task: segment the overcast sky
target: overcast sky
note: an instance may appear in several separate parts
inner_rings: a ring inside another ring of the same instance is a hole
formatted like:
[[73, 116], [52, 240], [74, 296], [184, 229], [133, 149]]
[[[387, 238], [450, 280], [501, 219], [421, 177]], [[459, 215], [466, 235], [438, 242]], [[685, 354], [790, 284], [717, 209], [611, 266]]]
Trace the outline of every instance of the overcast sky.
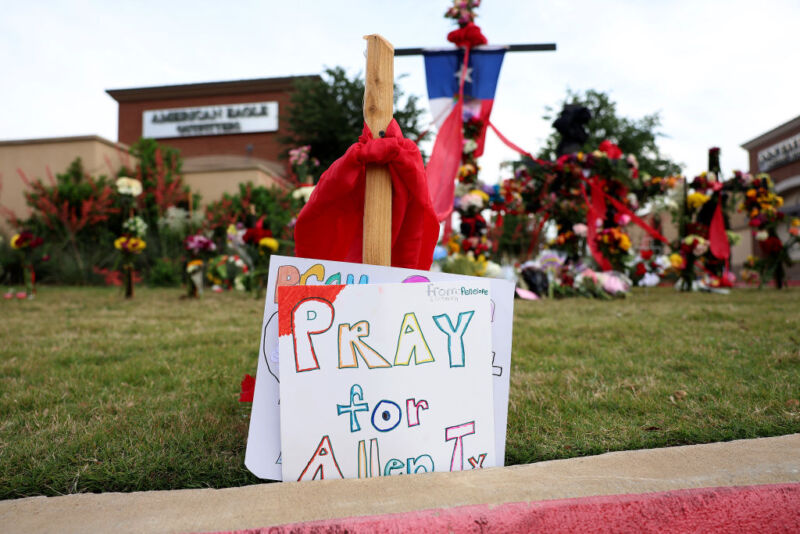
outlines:
[[[500, 76], [492, 120], [508, 138], [534, 153], [552, 129], [542, 118], [545, 106], [558, 104], [567, 90], [596, 89], [610, 93], [622, 115], [637, 118], [656, 111], [662, 115], [662, 152], [685, 166], [684, 173], [693, 175], [705, 169], [707, 147], [721, 146], [723, 171], [747, 167], [746, 152], [738, 145], [800, 114], [800, 71], [798, 67], [800, 4], [797, 0], [640, 0], [574, 1], [484, 0], [477, 21], [492, 44], [556, 42], [558, 52], [508, 53]], [[0, 140], [93, 134], [117, 140], [117, 103], [103, 91], [110, 89], [320, 73], [327, 66], [344, 66], [352, 74], [364, 69], [364, 34], [380, 33], [397, 47], [446, 46], [446, 33], [455, 27], [443, 14], [451, 2], [443, 0], [275, 1], [117, 1], [74, 1], [6, 2], [0, 13], [0, 62], [2, 66]], [[409, 74], [401, 81], [404, 91], [425, 97], [423, 58], [402, 56], [395, 61], [395, 74]], [[489, 133], [482, 177], [489, 183], [500, 177], [499, 162], [516, 157]]]

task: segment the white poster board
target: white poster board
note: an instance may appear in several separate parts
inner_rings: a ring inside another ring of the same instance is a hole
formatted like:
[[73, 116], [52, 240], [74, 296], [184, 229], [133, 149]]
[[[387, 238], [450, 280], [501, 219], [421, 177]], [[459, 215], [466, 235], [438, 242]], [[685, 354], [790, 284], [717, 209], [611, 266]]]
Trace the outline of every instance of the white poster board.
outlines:
[[[245, 465], [254, 474], [262, 479], [282, 480], [282, 464], [280, 436], [278, 322], [276, 292], [277, 286], [419, 282], [435, 282], [473, 280], [475, 278], [443, 273], [273, 255], [270, 261], [255, 387], [245, 459]], [[495, 431], [495, 464], [484, 463], [484, 466], [502, 466], [504, 461], [507, 418], [513, 313], [514, 285], [505, 280], [489, 279], [492, 320], [491, 342], [493, 355], [492, 370]]]
[[495, 464], [490, 336], [491, 311], [488, 281], [475, 278], [465, 283], [376, 284], [341, 286], [296, 286], [279, 288], [279, 343], [281, 378], [280, 403], [283, 480], [306, 480], [340, 478], [361, 478], [440, 471], [461, 471]]

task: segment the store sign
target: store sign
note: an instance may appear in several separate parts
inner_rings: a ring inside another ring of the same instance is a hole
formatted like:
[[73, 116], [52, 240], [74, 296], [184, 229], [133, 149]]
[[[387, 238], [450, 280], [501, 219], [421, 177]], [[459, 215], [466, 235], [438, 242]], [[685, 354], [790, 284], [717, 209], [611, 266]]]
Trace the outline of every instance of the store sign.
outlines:
[[278, 130], [278, 102], [256, 102], [250, 103], [149, 110], [143, 112], [143, 137], [159, 139], [180, 137], [222, 135], [261, 132], [273, 132]]
[[758, 152], [758, 167], [760, 172], [767, 172], [773, 169], [787, 164], [800, 159], [800, 133], [794, 136], [784, 140]]

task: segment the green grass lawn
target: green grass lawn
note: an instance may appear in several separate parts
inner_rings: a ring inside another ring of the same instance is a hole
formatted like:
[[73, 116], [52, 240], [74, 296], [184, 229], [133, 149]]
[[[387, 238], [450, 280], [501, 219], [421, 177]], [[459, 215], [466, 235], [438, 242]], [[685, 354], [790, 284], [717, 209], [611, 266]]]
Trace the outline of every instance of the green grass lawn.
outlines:
[[[138, 289], [134, 301], [125, 301], [117, 290], [98, 288], [41, 288], [36, 301], [0, 301], [0, 498], [88, 492], [236, 486], [260, 482], [243, 467], [250, 406], [238, 403], [239, 383], [245, 373], [255, 374], [263, 303], [241, 294], [208, 295], [199, 301], [180, 300], [180, 290]], [[730, 295], [678, 294], [669, 289], [656, 289], [617, 301], [572, 300], [516, 303], [506, 462], [512, 464], [622, 450], [728, 440], [800, 432], [800, 290], [736, 290]]]

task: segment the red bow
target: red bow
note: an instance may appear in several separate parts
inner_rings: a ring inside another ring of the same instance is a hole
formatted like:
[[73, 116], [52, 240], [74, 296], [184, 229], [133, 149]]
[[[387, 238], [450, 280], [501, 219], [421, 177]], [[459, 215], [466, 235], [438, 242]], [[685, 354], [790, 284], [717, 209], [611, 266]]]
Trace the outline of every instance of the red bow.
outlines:
[[471, 22], [463, 27], [452, 31], [448, 34], [447, 39], [450, 42], [454, 43], [456, 46], [470, 48], [488, 43], [487, 39], [482, 33], [480, 27]]

